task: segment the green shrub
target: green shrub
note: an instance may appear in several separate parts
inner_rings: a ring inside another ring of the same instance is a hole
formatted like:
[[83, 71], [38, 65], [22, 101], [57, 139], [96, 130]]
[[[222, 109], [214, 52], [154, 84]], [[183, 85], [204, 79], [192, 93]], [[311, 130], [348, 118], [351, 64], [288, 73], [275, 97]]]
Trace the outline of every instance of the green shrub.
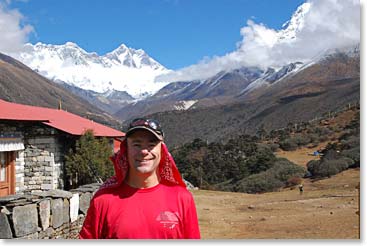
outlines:
[[329, 177], [345, 170], [351, 165], [355, 162], [352, 159], [344, 157], [343, 157], [339, 159], [324, 159], [320, 161], [310, 161], [307, 165], [308, 170], [310, 171], [313, 176], [318, 177]]
[[343, 149], [348, 149], [358, 147], [360, 146], [360, 136], [351, 136], [346, 139], [344, 139], [340, 141]]
[[242, 192], [252, 193], [267, 192], [274, 191], [282, 187], [287, 185], [288, 180], [293, 177], [297, 177], [299, 178], [304, 176], [306, 172], [304, 168], [297, 165], [284, 158], [278, 158], [275, 162], [271, 168], [267, 170], [257, 174], [252, 175], [239, 181], [236, 186], [236, 190]]
[[294, 138], [294, 140], [297, 144], [299, 146], [303, 146], [311, 142], [311, 138], [309, 136], [305, 135], [296, 135]]
[[319, 160], [312, 160], [308, 162], [306, 166], [307, 166], [307, 170], [311, 173], [312, 176], [315, 176], [318, 172], [318, 171], [320, 164], [321, 161]]
[[268, 172], [272, 173], [276, 179], [280, 180], [285, 185], [289, 178], [294, 177], [302, 177], [304, 176], [306, 172], [305, 168], [302, 167], [291, 162], [287, 159], [283, 158], [279, 158], [275, 163], [273, 167], [266, 172]]
[[279, 144], [275, 143], [272, 143], [268, 144], [268, 145], [272, 152], [276, 152], [279, 148], [280, 147]]
[[359, 167], [360, 165], [360, 146], [359, 146], [349, 149], [344, 150], [340, 153], [345, 157], [347, 157], [353, 160], [353, 164], [348, 167]]
[[114, 171], [112, 162], [109, 158], [113, 153], [112, 147], [106, 138], [96, 139], [92, 130], [87, 130], [76, 142], [75, 149], [70, 149], [68, 154], [65, 157], [66, 161], [65, 163], [66, 175], [69, 179], [70, 187], [75, 187], [80, 185], [98, 182], [102, 182], [113, 175]]
[[240, 192], [253, 193], [259, 193], [266, 192], [275, 191], [281, 187], [282, 187], [283, 183], [275, 178], [271, 173], [267, 172], [263, 172], [261, 173], [252, 175], [244, 179], [237, 183], [236, 190]]
[[310, 142], [315, 143], [317, 143], [315, 142], [319, 143], [319, 136], [318, 135], [313, 133], [314, 134], [309, 134], [308, 137], [310, 138]]
[[250, 174], [254, 174], [259, 173], [268, 169], [272, 167], [273, 166], [276, 159], [275, 155], [273, 153], [269, 148], [259, 145], [257, 151], [253, 153], [253, 155], [249, 157], [246, 163], [246, 167], [249, 173]]
[[286, 151], [296, 150], [298, 146], [296, 139], [292, 138], [288, 138], [284, 140], [279, 142], [280, 148]]

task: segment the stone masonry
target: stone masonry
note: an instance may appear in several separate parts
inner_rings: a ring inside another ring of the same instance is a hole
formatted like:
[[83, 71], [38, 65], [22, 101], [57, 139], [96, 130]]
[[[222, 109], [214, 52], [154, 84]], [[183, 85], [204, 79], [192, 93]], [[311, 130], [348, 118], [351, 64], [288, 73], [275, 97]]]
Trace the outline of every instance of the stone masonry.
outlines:
[[0, 123], [0, 133], [15, 134], [20, 135], [24, 143], [25, 149], [16, 152], [15, 169], [16, 186], [15, 188], [16, 194], [28, 193], [53, 189], [64, 189], [63, 162], [63, 157], [65, 153], [65, 146], [67, 145], [60, 140], [62, 135], [58, 130], [47, 126], [39, 125], [29, 125], [21, 123], [13, 124]]
[[0, 238], [5, 239], [77, 239], [89, 206], [90, 200], [101, 184], [89, 184], [70, 191], [56, 190], [52, 190], [40, 192], [34, 192], [31, 194], [18, 194], [0, 198]]

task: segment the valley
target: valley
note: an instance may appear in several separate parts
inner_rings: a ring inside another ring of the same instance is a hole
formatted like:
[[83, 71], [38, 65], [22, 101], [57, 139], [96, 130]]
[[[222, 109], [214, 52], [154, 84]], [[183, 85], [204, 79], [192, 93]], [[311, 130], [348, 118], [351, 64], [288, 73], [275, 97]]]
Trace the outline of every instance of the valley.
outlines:
[[[304, 191], [302, 195], [297, 187], [285, 188], [278, 191], [260, 194], [252, 194], [199, 190], [194, 190], [193, 194], [197, 208], [202, 239], [359, 239], [359, 214], [359, 191], [357, 187], [360, 181], [360, 173], [359, 169], [349, 169], [330, 178], [318, 180], [303, 179]], [[315, 157], [304, 154], [310, 149], [301, 149], [296, 151], [290, 151], [281, 155], [297, 163], [296, 160], [307, 161]]]
[[[340, 239], [360, 239], [360, 234], [360, 167], [348, 169], [330, 177], [320, 178], [302, 178], [300, 182], [303, 186], [303, 193], [297, 184], [270, 192], [251, 194], [207, 190], [201, 189], [192, 191], [196, 203], [201, 231], [202, 239]], [[321, 155], [313, 155], [314, 151], [322, 151], [330, 144], [346, 132], [330, 132], [330, 139], [313, 146], [306, 146], [290, 151], [279, 149], [273, 153], [279, 158], [285, 158], [294, 163], [307, 169], [307, 163], [312, 160], [321, 160]], [[340, 113], [335, 117], [319, 122], [334, 129], [343, 128], [350, 124], [356, 112], [352, 110], [347, 110]]]

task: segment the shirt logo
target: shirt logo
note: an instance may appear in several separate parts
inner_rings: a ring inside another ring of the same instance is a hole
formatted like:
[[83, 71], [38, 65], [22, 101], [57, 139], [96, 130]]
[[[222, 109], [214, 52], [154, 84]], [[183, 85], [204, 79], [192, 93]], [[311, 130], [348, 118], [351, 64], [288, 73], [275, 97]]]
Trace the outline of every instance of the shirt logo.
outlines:
[[159, 214], [156, 219], [158, 221], [162, 224], [163, 224], [164, 228], [174, 229], [175, 227], [179, 222], [179, 216], [178, 212], [173, 213], [173, 212], [168, 211], [164, 211]]

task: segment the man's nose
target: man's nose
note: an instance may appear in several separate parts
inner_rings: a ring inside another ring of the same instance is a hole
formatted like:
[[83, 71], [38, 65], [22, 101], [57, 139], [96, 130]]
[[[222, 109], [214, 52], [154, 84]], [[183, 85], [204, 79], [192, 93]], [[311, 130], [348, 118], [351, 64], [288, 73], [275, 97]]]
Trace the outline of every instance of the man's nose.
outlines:
[[143, 148], [142, 150], [141, 148], [141, 152], [144, 156], [145, 155], [149, 154], [149, 152], [148, 148]]

